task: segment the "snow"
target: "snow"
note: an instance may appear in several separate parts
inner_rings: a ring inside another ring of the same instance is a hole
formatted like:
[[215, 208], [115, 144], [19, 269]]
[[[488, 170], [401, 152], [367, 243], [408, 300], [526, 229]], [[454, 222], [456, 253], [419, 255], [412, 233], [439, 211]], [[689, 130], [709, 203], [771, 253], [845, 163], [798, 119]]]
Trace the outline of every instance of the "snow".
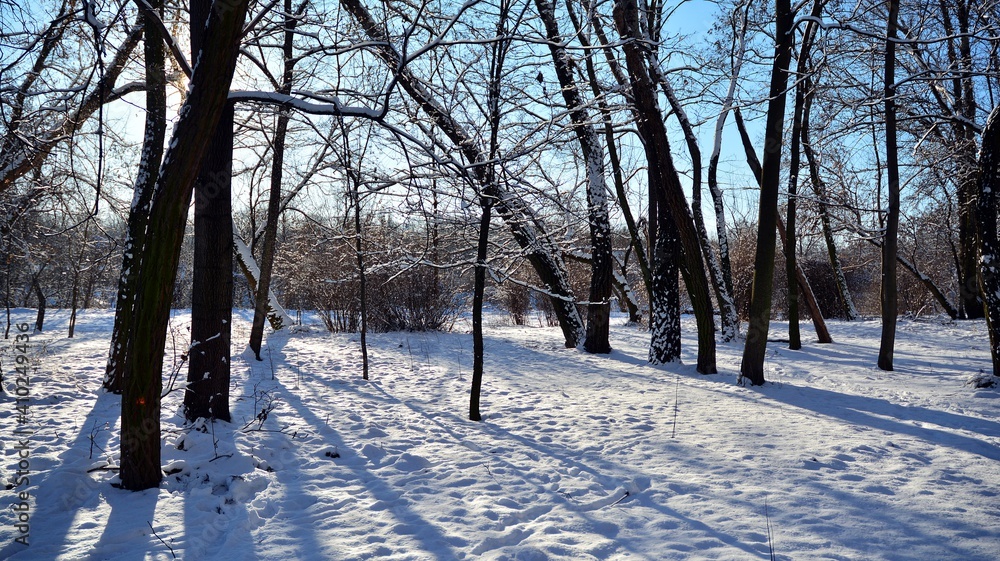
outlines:
[[[995, 559], [1000, 548], [1000, 390], [966, 384], [991, 368], [985, 322], [899, 321], [894, 373], [874, 369], [880, 330], [878, 321], [828, 322], [836, 343], [789, 351], [780, 342], [768, 345], [768, 384], [757, 389], [736, 385], [741, 348], [735, 343], [719, 344], [720, 375], [699, 376], [691, 365], [648, 366], [646, 359], [649, 333], [615, 318], [611, 336], [614, 353], [600, 356], [565, 348], [559, 328], [509, 327], [498, 314], [488, 318], [482, 423], [466, 420], [473, 348], [468, 332], [369, 334], [372, 381], [362, 381], [357, 335], [325, 333], [316, 317], [310, 329], [269, 333], [260, 363], [249, 353], [233, 353], [233, 423], [184, 425], [179, 390], [164, 397], [162, 462], [168, 474], [158, 489], [134, 493], [115, 488], [118, 443], [120, 398], [100, 391], [114, 312], [81, 311], [73, 340], [65, 337], [69, 312], [49, 311], [45, 333], [32, 335], [27, 354], [38, 362], [30, 383], [30, 482], [4, 491], [0, 528], [0, 559], [233, 559], [771, 559], [838, 559]], [[11, 485], [17, 464], [15, 402], [9, 393], [0, 398], [4, 480]], [[30, 493], [30, 547], [14, 543], [18, 492]], [[170, 326], [178, 341], [167, 349], [166, 372], [184, 349], [189, 313], [176, 313]], [[13, 389], [16, 350], [5, 343], [1, 357], [8, 393]], [[684, 316], [684, 361], [695, 363], [694, 319]], [[234, 315], [233, 341], [247, 339], [251, 311]], [[34, 310], [17, 309], [13, 321], [33, 321]], [[771, 322], [774, 333], [784, 333], [785, 323]]]

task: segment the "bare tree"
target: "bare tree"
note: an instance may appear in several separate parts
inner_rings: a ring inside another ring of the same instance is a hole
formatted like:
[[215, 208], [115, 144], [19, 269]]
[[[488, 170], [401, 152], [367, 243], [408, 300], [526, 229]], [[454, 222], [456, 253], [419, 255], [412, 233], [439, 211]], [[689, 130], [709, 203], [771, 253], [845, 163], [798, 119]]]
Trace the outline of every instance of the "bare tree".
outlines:
[[748, 331], [741, 364], [741, 376], [754, 385], [764, 385], [764, 364], [772, 302], [777, 219], [777, 204], [779, 188], [786, 91], [793, 39], [793, 14], [789, 0], [775, 0], [775, 52], [771, 75], [770, 92], [765, 129], [765, 145], [760, 182], [761, 189], [758, 210], [758, 233]]
[[886, 162], [888, 189], [888, 211], [882, 248], [881, 291], [882, 329], [877, 365], [881, 370], [892, 371], [898, 306], [897, 300], [896, 258], [898, 251], [898, 233], [900, 202], [900, 184], [897, 139], [896, 114], [896, 80], [895, 73], [899, 4], [898, 0], [889, 0], [889, 8], [885, 46], [884, 83]]
[[157, 486], [162, 478], [160, 466], [160, 406], [163, 352], [170, 312], [170, 305], [188, 207], [200, 164], [208, 148], [210, 138], [202, 132], [215, 129], [226, 107], [248, 3], [244, 1], [218, 4], [207, 19], [204, 44], [195, 59], [199, 61], [192, 75], [190, 88], [159, 173], [149, 211], [148, 237], [141, 260], [138, 288], [135, 299], [135, 322], [128, 352], [132, 359], [133, 370], [126, 378], [122, 397], [121, 460], [120, 475], [123, 487], [130, 490], [140, 490]]

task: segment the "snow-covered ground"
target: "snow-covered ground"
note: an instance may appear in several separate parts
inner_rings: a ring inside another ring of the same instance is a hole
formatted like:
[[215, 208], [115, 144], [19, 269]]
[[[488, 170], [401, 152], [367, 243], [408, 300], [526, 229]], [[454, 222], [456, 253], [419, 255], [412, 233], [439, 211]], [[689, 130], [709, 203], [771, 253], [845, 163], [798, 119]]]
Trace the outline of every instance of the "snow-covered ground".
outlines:
[[[878, 322], [830, 323], [835, 343], [791, 352], [784, 343], [769, 344], [766, 387], [738, 386], [739, 344], [719, 345], [719, 375], [701, 376], [690, 366], [651, 367], [645, 364], [647, 332], [624, 325], [613, 327], [611, 356], [595, 356], [563, 347], [558, 329], [504, 326], [498, 316], [488, 327], [482, 423], [466, 420], [472, 358], [468, 332], [371, 334], [372, 380], [361, 381], [358, 337], [325, 333], [318, 324], [311, 332], [270, 334], [262, 363], [245, 354], [233, 356], [232, 424], [184, 425], [178, 390], [163, 401], [163, 463], [168, 473], [159, 489], [136, 493], [115, 489], [118, 442], [120, 399], [99, 390], [113, 316], [108, 312], [83, 312], [74, 339], [66, 339], [67, 313], [53, 312], [44, 334], [32, 335], [27, 351], [37, 367], [30, 381], [29, 481], [16, 481], [20, 449], [15, 401], [9, 393], [0, 398], [0, 432], [6, 488], [0, 500], [0, 559], [210, 559], [255, 560], [384, 559], [693, 559], [996, 560], [1000, 552], [1000, 390], [966, 386], [969, 377], [991, 368], [984, 322], [900, 321], [894, 373], [874, 369], [879, 335]], [[183, 352], [188, 315], [176, 316], [166, 358], [168, 366]], [[28, 492], [29, 547], [17, 543], [18, 492]], [[4, 343], [4, 387], [12, 393], [17, 350]], [[685, 363], [694, 363], [693, 320], [685, 319]], [[233, 327], [241, 349], [249, 330], [245, 315]], [[32, 321], [32, 312], [18, 309], [14, 321]], [[775, 322], [771, 336], [780, 337], [785, 324]]]

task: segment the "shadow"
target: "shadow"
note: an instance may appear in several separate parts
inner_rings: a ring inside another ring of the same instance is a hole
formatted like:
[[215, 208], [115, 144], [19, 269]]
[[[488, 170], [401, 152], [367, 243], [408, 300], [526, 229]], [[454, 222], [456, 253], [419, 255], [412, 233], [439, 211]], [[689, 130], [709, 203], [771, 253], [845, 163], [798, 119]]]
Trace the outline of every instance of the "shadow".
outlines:
[[[112, 511], [105, 522], [104, 530], [97, 542], [91, 547], [94, 553], [88, 554], [88, 559], [105, 561], [116, 560], [126, 561], [153, 553], [164, 560], [170, 549], [153, 536], [149, 524], [153, 523], [160, 488], [155, 488], [137, 492], [112, 488], [103, 490], [101, 494]], [[137, 536], [150, 536], [138, 540]], [[142, 545], [146, 545], [148, 549], [142, 551]]]
[[892, 403], [883, 399], [835, 392], [811, 386], [782, 382], [781, 387], [763, 386], [762, 393], [772, 400], [858, 425], [862, 425], [892, 433], [907, 435], [942, 446], [952, 448], [994, 460], [1000, 460], [1000, 448], [987, 441], [937, 428], [933, 425], [956, 431], [965, 431], [989, 437], [1000, 437], [1000, 423], [993, 421], [915, 406], [906, 406]]
[[[28, 548], [9, 542], [0, 551], [0, 558], [6, 559], [17, 554], [26, 559], [52, 559], [71, 552], [82, 544], [72, 542], [70, 532], [80, 513], [99, 506], [101, 497], [118, 493], [110, 484], [109, 472], [87, 472], [118, 444], [113, 428], [121, 413], [119, 396], [98, 389], [92, 408], [81, 421], [79, 432], [71, 441], [67, 441], [67, 449], [58, 456], [60, 463], [48, 466], [42, 456], [32, 457], [29, 493], [33, 496], [32, 524], [45, 524], [45, 535], [55, 537], [49, 541], [32, 543]], [[46, 406], [54, 406], [57, 402], [41, 399], [33, 400], [32, 407], [36, 409]], [[36, 434], [29, 438], [32, 447], [39, 447], [49, 445]], [[72, 556], [81, 557], [90, 549], [85, 549]], [[92, 449], [92, 456], [81, 453]], [[99, 387], [100, 379], [94, 383]]]

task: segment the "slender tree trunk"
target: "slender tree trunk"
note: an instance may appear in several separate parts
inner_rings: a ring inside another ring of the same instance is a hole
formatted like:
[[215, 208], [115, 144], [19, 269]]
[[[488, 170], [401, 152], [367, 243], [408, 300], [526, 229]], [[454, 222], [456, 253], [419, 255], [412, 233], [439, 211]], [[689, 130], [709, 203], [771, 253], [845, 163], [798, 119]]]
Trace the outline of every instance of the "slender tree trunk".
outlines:
[[897, 294], [896, 264], [898, 249], [898, 230], [900, 198], [900, 185], [898, 161], [895, 95], [895, 41], [897, 37], [898, 0], [889, 0], [889, 14], [887, 24], [887, 36], [885, 48], [884, 84], [885, 108], [886, 165], [888, 185], [888, 211], [882, 248], [881, 293], [882, 331], [877, 364], [881, 370], [892, 371], [898, 306]]
[[777, 205], [780, 177], [782, 143], [787, 82], [793, 38], [793, 16], [789, 0], [776, 0], [775, 53], [771, 77], [770, 94], [766, 121], [765, 148], [760, 179], [761, 192], [759, 201], [757, 242], [747, 338], [741, 364], [741, 377], [749, 380], [752, 385], [764, 385], [764, 363], [772, 304], [778, 210]]
[[[710, 156], [707, 174], [707, 184], [712, 197], [716, 223], [716, 229], [719, 246], [719, 259], [722, 277], [726, 292], [732, 297], [734, 293], [727, 224], [725, 213], [723, 194], [718, 181], [718, 169], [721, 155], [723, 132], [727, 116], [733, 107], [736, 89], [741, 73], [744, 59], [748, 18], [744, 11], [739, 21], [740, 28], [738, 32], [734, 29], [733, 65], [728, 90], [715, 126], [712, 152]], [[737, 314], [734, 323], [736, 330], [735, 336], [739, 336], [739, 319]], [[728, 342], [727, 333], [723, 332], [723, 340]], [[751, 3], [747, 2], [745, 10], [749, 10]]]
[[[825, 344], [833, 342], [825, 323], [821, 310], [805, 274], [800, 265], [796, 263], [795, 270], [787, 282], [797, 282], [798, 288], [807, 304], [814, 326], [817, 335], [818, 343]], [[740, 111], [736, 108], [734, 115], [736, 124], [743, 143], [748, 165], [755, 176], [761, 177], [762, 168], [742, 118]], [[776, 230], [782, 245], [782, 251], [785, 251], [786, 239], [786, 228], [780, 214], [776, 214], [777, 223]]]
[[[801, 160], [801, 137], [809, 82], [805, 79], [809, 70], [808, 63], [815, 23], [809, 22], [805, 26], [800, 43], [796, 72], [797, 84], [796, 88], [792, 122], [787, 202], [785, 226], [785, 240], [784, 248], [786, 263], [789, 348], [795, 350], [802, 348], [799, 322], [799, 301], [798, 282], [793, 281], [798, 270], [796, 225], [797, 193]], [[816, 0], [811, 16], [819, 19], [822, 4], [820, 0]]]
[[477, 250], [477, 258], [474, 279], [473, 312], [473, 372], [470, 399], [469, 419], [475, 421], [481, 421], [480, 404], [481, 390], [484, 368], [483, 311], [483, 305], [486, 281], [488, 243], [491, 214], [491, 203], [484, 199], [481, 204], [482, 214], [480, 223]]
[[71, 292], [71, 313], [69, 321], [67, 338], [73, 338], [75, 334], [75, 329], [78, 309], [77, 304], [79, 296], [79, 272], [74, 273]]
[[[284, 110], [279, 113], [273, 141], [273, 154], [268, 205], [263, 240], [263, 246], [260, 263], [260, 271], [254, 296], [255, 308], [249, 344], [257, 360], [262, 360], [260, 352], [262, 343], [265, 320], [271, 311], [270, 306], [270, 288], [275, 250], [278, 220], [280, 212], [285, 144], [290, 114]], [[291, 90], [295, 63], [293, 45], [295, 28], [306, 6], [304, 1], [293, 15], [291, 0], [284, 0], [285, 18], [283, 52], [284, 65], [281, 86], [278, 93], [289, 94]]]
[[[137, 291], [138, 273], [142, 265], [139, 260], [143, 253], [148, 221], [148, 210], [162, 157], [167, 124], [166, 115], [166, 95], [165, 56], [163, 42], [159, 27], [144, 17], [144, 56], [145, 60], [146, 104], [145, 131], [139, 167], [129, 214], [115, 309], [115, 319], [105, 373], [104, 388], [113, 393], [120, 394], [123, 388], [123, 378], [131, 368], [127, 352], [133, 332], [135, 296]], [[153, 9], [159, 11], [163, 0], [151, 2]]]
[[32, 277], [32, 287], [35, 293], [37, 300], [37, 311], [34, 331], [37, 333], [43, 332], [44, 322], [46, 310], [46, 298], [38, 279], [38, 275], [37, 274]]
[[356, 259], [358, 267], [360, 299], [360, 342], [362, 354], [363, 380], [369, 380], [369, 361], [367, 343], [368, 311], [368, 299], [367, 282], [363, 246], [363, 234], [361, 218], [360, 191], [360, 179], [354, 176], [355, 170], [348, 170], [348, 174], [354, 184], [350, 186], [354, 205], [355, 247]]
[[994, 377], [1000, 376], [1000, 239], [997, 228], [998, 214], [998, 205], [997, 198], [1000, 191], [1000, 105], [990, 113], [982, 135], [982, 144], [980, 152], [978, 175], [978, 191], [976, 199], [976, 215], [981, 269], [978, 276], [985, 299], [986, 317], [990, 342]]
[[591, 353], [610, 353], [609, 333], [613, 264], [610, 224], [607, 205], [607, 191], [604, 161], [604, 152], [573, 74], [570, 56], [563, 44], [563, 40], [556, 21], [554, 4], [549, 0], [534, 0], [540, 16], [546, 30], [546, 37], [563, 97], [569, 111], [574, 132], [580, 145], [586, 169], [587, 185], [586, 194], [591, 244], [592, 248], [591, 279], [584, 350]]
[[[649, 169], [659, 173], [657, 195], [666, 206], [665, 215], [669, 213], [677, 230], [682, 258], [679, 264], [695, 313], [698, 329], [698, 350], [697, 371], [706, 374], [716, 372], [715, 328], [708, 280], [706, 276], [698, 234], [674, 166], [662, 116], [656, 102], [655, 86], [649, 75], [642, 45], [643, 38], [639, 23], [638, 9], [635, 0], [615, 0], [614, 19], [620, 35], [626, 40], [623, 46], [632, 90], [632, 101], [639, 116], [637, 127], [646, 146]], [[651, 181], [651, 189], [657, 184]]]
[[204, 131], [214, 131], [225, 110], [249, 0], [226, 3], [228, 10], [213, 10], [205, 31], [205, 43], [192, 76], [189, 94], [183, 105], [159, 173], [150, 208], [148, 234], [142, 257], [135, 306], [135, 321], [128, 351], [133, 367], [125, 379], [122, 398], [120, 475], [123, 489], [140, 490], [158, 486], [162, 476], [160, 465], [160, 395], [162, 388], [163, 355], [173, 290], [191, 194], [211, 137]]
[[860, 317], [849, 289], [838, 253], [830, 216], [829, 205], [826, 188], [821, 176], [818, 162], [811, 145], [810, 138], [810, 113], [812, 92], [810, 88], [803, 117], [802, 137], [802, 149], [807, 161], [813, 191], [816, 196], [818, 209], [828, 256], [834, 275], [839, 297], [844, 308], [844, 319], [852, 321]]
[[970, 37], [970, 13], [968, 0], [956, 0], [954, 4], [959, 28], [958, 51], [959, 59], [950, 61], [958, 67], [960, 77], [956, 89], [956, 108], [966, 122], [957, 126], [957, 135], [961, 143], [960, 148], [965, 157], [959, 159], [965, 168], [958, 187], [959, 240], [961, 264], [960, 279], [961, 308], [968, 319], [982, 319], [985, 313], [984, 302], [978, 279], [979, 264], [977, 258], [976, 223], [977, 178], [975, 173], [976, 133], [967, 123], [975, 123], [978, 106], [975, 95], [974, 74], [977, 70], [973, 64]]

